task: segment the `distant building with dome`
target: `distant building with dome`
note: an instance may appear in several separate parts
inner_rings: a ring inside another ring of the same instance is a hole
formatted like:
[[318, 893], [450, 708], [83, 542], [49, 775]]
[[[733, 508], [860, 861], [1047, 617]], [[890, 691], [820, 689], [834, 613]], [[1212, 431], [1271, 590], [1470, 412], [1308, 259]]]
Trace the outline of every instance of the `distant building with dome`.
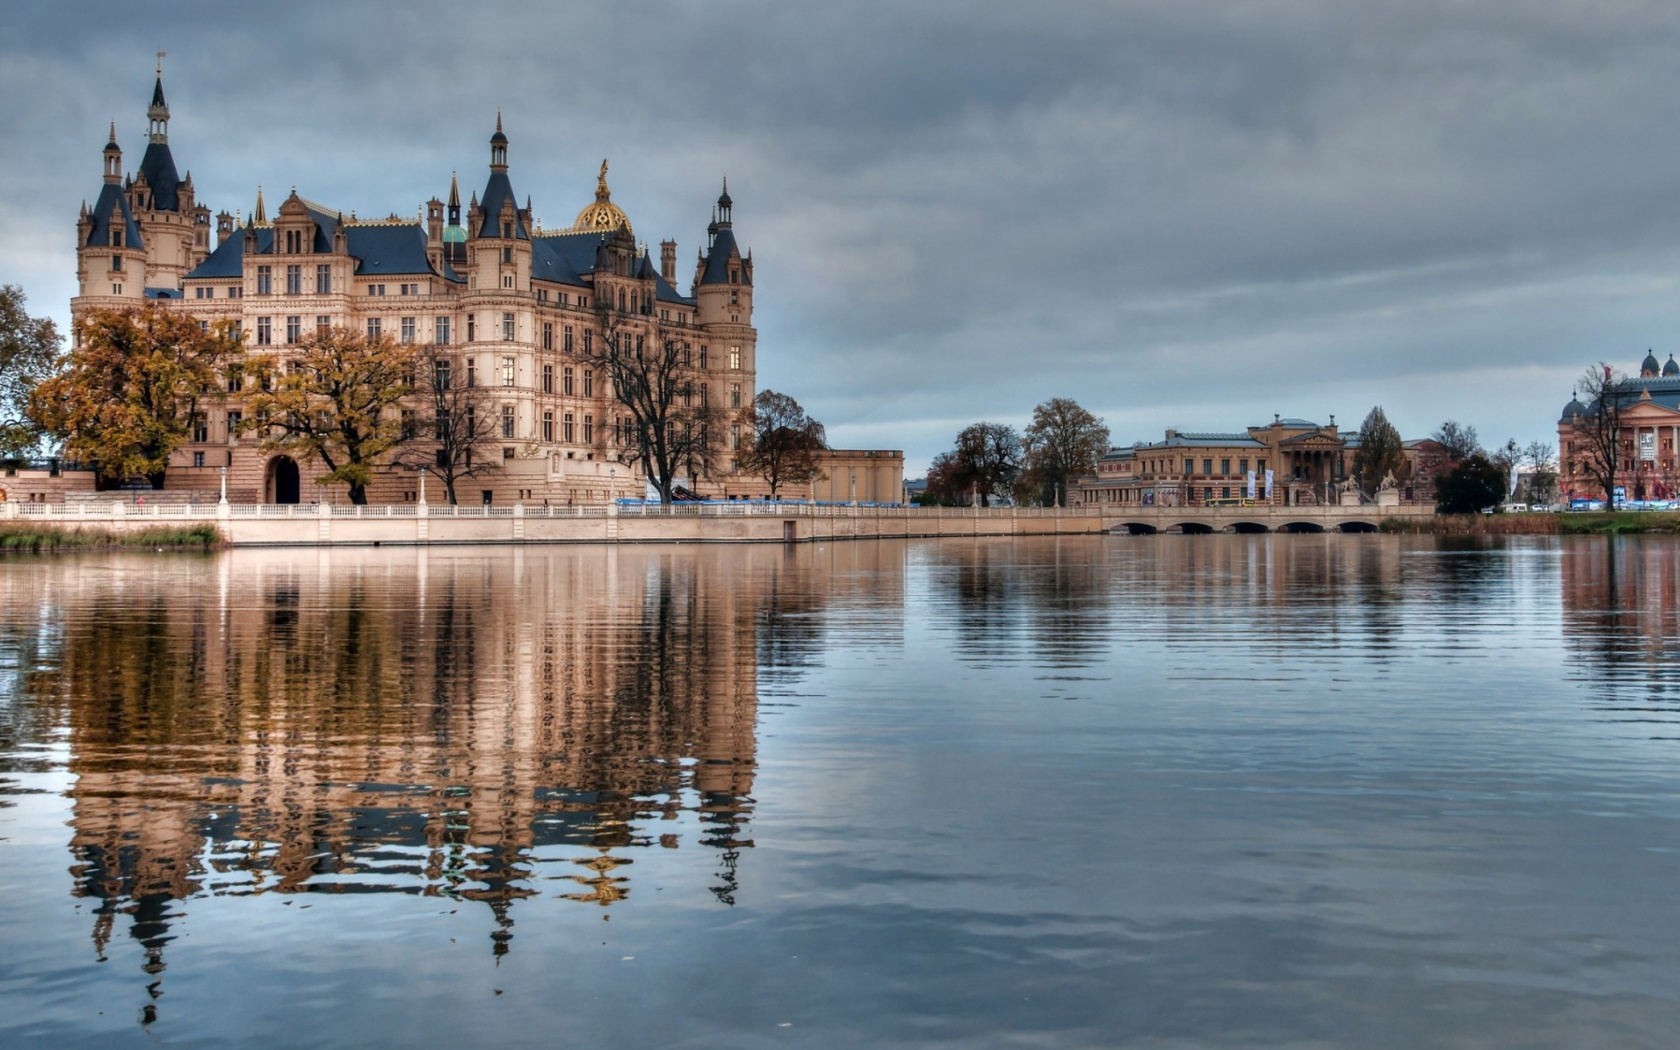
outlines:
[[[204, 322], [234, 320], [251, 352], [278, 355], [318, 329], [342, 328], [450, 347], [457, 376], [492, 389], [498, 468], [472, 480], [463, 500], [585, 502], [643, 492], [643, 476], [626, 459], [627, 419], [608, 388], [600, 355], [608, 330], [638, 339], [671, 332], [691, 349], [699, 382], [694, 395], [721, 410], [721, 473], [696, 485], [711, 496], [759, 495], [765, 483], [731, 471], [730, 450], [748, 436], [757, 375], [753, 258], [737, 245], [726, 181], [688, 282], [679, 282], [676, 241], [664, 239], [656, 262], [612, 197], [603, 160], [593, 196], [569, 227], [545, 230], [515, 193], [509, 172], [509, 141], [497, 117], [483, 189], [462, 206], [457, 178], [451, 177], [447, 203], [434, 197], [406, 217], [358, 218], [290, 191], [271, 217], [259, 186], [250, 215], [212, 214], [171, 154], [161, 66], [148, 111], [148, 142], [138, 171], [126, 173], [114, 123], [103, 147], [103, 183], [92, 205], [83, 204], [77, 226], [78, 293], [70, 305], [76, 321], [92, 310], [162, 302]], [[245, 381], [234, 375], [226, 402], [210, 408], [170, 463], [165, 488], [215, 490], [225, 466], [233, 500], [292, 502], [315, 499], [318, 465], [260, 449], [254, 437], [239, 434]], [[417, 474], [392, 468], [379, 476], [368, 492], [375, 503], [416, 499]], [[343, 499], [328, 486], [323, 498]]]
[[[1647, 352], [1637, 375], [1614, 382], [1604, 400], [1619, 416], [1621, 448], [1616, 471], [1616, 486], [1621, 500], [1642, 501], [1680, 499], [1680, 364], [1671, 353], [1666, 362], [1660, 362], [1654, 352]], [[1588, 435], [1594, 429], [1602, 406], [1599, 400], [1582, 401], [1578, 390], [1564, 407], [1558, 421], [1558, 442], [1560, 453], [1560, 496], [1566, 500], [1601, 500], [1606, 498], [1599, 481], [1590, 468], [1595, 445]]]

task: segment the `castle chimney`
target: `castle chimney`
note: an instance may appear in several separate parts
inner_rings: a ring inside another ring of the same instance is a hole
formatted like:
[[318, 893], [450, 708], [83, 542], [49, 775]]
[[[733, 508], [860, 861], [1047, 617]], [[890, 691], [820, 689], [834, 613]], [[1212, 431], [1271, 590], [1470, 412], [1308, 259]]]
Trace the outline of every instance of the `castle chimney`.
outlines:
[[676, 242], [672, 240], [663, 240], [661, 244], [661, 275], [666, 282], [674, 286], [676, 279]]

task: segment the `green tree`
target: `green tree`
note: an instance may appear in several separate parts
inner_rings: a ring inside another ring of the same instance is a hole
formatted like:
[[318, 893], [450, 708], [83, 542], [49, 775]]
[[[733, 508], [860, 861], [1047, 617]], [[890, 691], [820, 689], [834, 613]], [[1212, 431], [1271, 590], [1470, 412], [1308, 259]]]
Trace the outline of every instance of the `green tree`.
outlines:
[[769, 486], [771, 498], [775, 498], [783, 485], [805, 485], [816, 479], [819, 473], [818, 456], [827, 447], [823, 425], [810, 417], [793, 397], [766, 389], [755, 397], [750, 418], [753, 429], [753, 444], [737, 457], [737, 468], [743, 472], [763, 476]]
[[1110, 433], [1104, 423], [1070, 398], [1054, 398], [1035, 406], [1032, 420], [1023, 432], [1023, 492], [1046, 506], [1060, 501], [1065, 506], [1068, 483], [1074, 478], [1095, 473], [1097, 459], [1107, 451]]
[[318, 460], [326, 469], [316, 483], [346, 483], [352, 504], [366, 504], [366, 488], [379, 464], [405, 439], [400, 417], [393, 410], [410, 391], [419, 351], [413, 346], [400, 344], [387, 335], [371, 340], [351, 330], [341, 328], [309, 335], [283, 360], [269, 356], [254, 362], [260, 389], [249, 401], [242, 429], [259, 434], [264, 450], [278, 450]]
[[203, 331], [195, 319], [149, 304], [141, 309], [94, 310], [78, 322], [79, 345], [70, 351], [64, 370], [37, 385], [30, 400], [29, 415], [74, 457], [95, 467], [103, 480], [119, 482], [137, 476], [147, 478], [154, 488], [162, 488], [171, 453], [187, 442], [205, 404], [225, 397], [223, 365], [241, 346], [230, 322], [218, 322]]
[[1359, 483], [1367, 492], [1375, 491], [1391, 473], [1398, 482], [1404, 480], [1409, 470], [1400, 433], [1386, 417], [1381, 406], [1374, 406], [1365, 418], [1359, 430], [1359, 448], [1354, 457], [1353, 468]]
[[28, 410], [31, 396], [38, 385], [52, 374], [59, 363], [61, 343], [55, 324], [50, 318], [30, 318], [25, 309], [25, 295], [19, 286], [0, 286], [0, 456], [20, 456], [36, 446], [43, 435], [43, 429], [38, 421], [30, 417]]
[[1452, 514], [1477, 513], [1498, 505], [1506, 496], [1505, 475], [1502, 469], [1480, 452], [1475, 452], [1457, 463], [1436, 481], [1437, 508], [1439, 513]]

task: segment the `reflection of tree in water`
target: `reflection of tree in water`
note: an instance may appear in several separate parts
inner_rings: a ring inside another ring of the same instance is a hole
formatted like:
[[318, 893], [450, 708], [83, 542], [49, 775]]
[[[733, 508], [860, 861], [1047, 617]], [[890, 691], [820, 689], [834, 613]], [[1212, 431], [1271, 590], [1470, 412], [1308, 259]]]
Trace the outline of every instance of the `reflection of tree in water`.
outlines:
[[952, 649], [960, 659], [989, 666], [1030, 660], [1053, 668], [1075, 667], [1087, 663], [1111, 643], [1108, 620], [1112, 604], [1106, 548], [1102, 539], [1055, 540], [1032, 544], [991, 541], [942, 545], [936, 550], [936, 579], [943, 580], [952, 599], [957, 636]]
[[503, 559], [431, 555], [416, 569], [347, 559], [328, 574], [299, 554], [235, 555], [243, 570], [216, 581], [212, 560], [190, 581], [169, 578], [182, 564], [155, 567], [156, 582], [108, 584], [62, 623], [62, 671], [27, 682], [18, 709], [38, 719], [59, 708], [69, 729], [75, 894], [96, 900], [94, 937], [102, 957], [119, 915], [131, 917], [155, 999], [180, 902], [205, 893], [418, 893], [486, 904], [497, 956], [512, 945], [515, 903], [537, 896], [545, 878], [567, 878], [574, 889], [556, 896], [609, 906], [630, 896], [633, 849], [684, 846], [677, 820], [698, 821], [697, 846], [718, 858], [713, 893], [733, 904], [756, 767], [755, 632], [760, 598], [724, 554], [636, 555], [588, 550], [555, 554], [517, 575]]

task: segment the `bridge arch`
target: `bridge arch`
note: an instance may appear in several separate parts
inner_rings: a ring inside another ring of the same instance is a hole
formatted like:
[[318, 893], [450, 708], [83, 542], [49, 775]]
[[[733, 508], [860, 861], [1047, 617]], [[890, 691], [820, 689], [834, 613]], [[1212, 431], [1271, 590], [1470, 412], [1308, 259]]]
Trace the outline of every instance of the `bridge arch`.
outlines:
[[1278, 530], [1286, 533], [1322, 533], [1326, 531], [1321, 523], [1308, 520], [1285, 521]]
[[1231, 532], [1242, 534], [1266, 533], [1271, 531], [1267, 525], [1261, 522], [1249, 521], [1236, 521], [1229, 528]]
[[1187, 535], [1206, 535], [1217, 531], [1213, 526], [1201, 521], [1186, 520], [1177, 523], [1166, 531]]
[[1130, 535], [1153, 535], [1158, 533], [1159, 529], [1152, 524], [1141, 522], [1121, 522], [1111, 527], [1109, 531], [1116, 534], [1124, 533]]
[[1378, 525], [1370, 521], [1354, 519], [1342, 522], [1339, 526], [1340, 531], [1344, 533], [1375, 533], [1379, 531]]

